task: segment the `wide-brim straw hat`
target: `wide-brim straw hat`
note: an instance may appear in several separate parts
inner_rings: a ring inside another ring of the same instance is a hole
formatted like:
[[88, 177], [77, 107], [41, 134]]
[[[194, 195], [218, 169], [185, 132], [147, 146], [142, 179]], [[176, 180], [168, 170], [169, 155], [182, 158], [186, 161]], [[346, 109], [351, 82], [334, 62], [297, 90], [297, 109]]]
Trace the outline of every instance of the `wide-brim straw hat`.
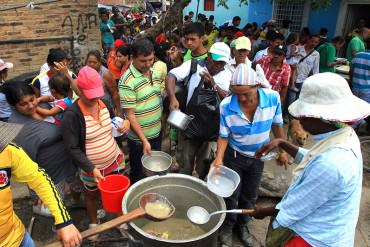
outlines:
[[296, 118], [309, 117], [322, 119], [330, 121], [345, 122], [353, 122], [364, 118], [370, 115], [370, 104], [353, 95], [347, 82], [342, 76], [329, 72], [327, 73], [322, 73], [316, 74], [306, 79], [303, 84], [299, 98], [289, 106], [289, 113]]
[[21, 130], [23, 127], [24, 126], [20, 124], [8, 123], [0, 121], [0, 152], [3, 151], [6, 146], [15, 139], [15, 138]]

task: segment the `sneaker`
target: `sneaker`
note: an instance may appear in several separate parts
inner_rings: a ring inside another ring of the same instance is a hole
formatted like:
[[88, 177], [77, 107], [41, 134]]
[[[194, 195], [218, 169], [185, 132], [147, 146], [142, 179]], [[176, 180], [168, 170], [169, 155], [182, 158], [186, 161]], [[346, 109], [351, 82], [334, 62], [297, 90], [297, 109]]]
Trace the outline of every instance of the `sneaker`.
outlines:
[[35, 214], [47, 217], [53, 217], [51, 212], [46, 208], [44, 204], [40, 204], [36, 205], [33, 205], [33, 213], [35, 213]]
[[99, 219], [103, 219], [106, 215], [106, 213], [104, 209], [98, 209], [97, 212], [97, 218]]

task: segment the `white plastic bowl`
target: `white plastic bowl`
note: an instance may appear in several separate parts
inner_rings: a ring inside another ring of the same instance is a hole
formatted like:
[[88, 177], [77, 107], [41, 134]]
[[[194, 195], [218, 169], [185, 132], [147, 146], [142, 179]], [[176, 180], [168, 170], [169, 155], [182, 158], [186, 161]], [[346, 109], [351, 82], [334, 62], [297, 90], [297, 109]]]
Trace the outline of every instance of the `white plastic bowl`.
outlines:
[[210, 191], [219, 196], [226, 198], [231, 196], [238, 186], [240, 182], [240, 176], [236, 172], [229, 168], [225, 166], [220, 166], [222, 167], [216, 168], [212, 167], [209, 172], [207, 178], [207, 186]]

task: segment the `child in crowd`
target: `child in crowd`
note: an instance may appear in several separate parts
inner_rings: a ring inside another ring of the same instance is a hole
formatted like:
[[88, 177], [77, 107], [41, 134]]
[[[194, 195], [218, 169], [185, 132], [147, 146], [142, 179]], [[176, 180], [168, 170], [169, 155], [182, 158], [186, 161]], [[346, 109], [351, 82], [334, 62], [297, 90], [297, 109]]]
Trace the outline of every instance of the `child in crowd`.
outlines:
[[101, 19], [100, 23], [99, 24], [100, 32], [101, 30], [102, 42], [103, 50], [106, 51], [107, 54], [111, 48], [113, 48], [114, 43], [114, 39], [113, 34], [114, 30], [116, 30], [115, 25], [113, 21], [109, 19], [109, 13], [107, 12], [103, 12], [100, 17]]
[[131, 34], [131, 28], [129, 27], [125, 27], [124, 32], [125, 33], [121, 36], [121, 40], [126, 44], [131, 44], [133, 41], [133, 36]]
[[297, 47], [299, 44], [299, 37], [297, 33], [290, 33], [287, 38], [286, 40], [287, 50], [287, 55], [286, 60], [289, 65], [290, 65], [291, 69], [291, 74], [290, 81], [289, 86], [290, 84], [290, 89], [296, 92], [298, 92], [298, 88], [296, 88], [295, 83], [296, 71], [296, 67], [302, 57], [297, 51]]
[[71, 89], [69, 81], [63, 74], [59, 74], [61, 75], [56, 75], [52, 77], [49, 81], [49, 85], [51, 92], [52, 96], [43, 96], [38, 98], [39, 103], [47, 102], [51, 105], [52, 109], [46, 109], [39, 106], [36, 110], [38, 114], [44, 121], [51, 122], [59, 126], [61, 125], [61, 120], [63, 116], [63, 112], [73, 103], [73, 100], [69, 97]]

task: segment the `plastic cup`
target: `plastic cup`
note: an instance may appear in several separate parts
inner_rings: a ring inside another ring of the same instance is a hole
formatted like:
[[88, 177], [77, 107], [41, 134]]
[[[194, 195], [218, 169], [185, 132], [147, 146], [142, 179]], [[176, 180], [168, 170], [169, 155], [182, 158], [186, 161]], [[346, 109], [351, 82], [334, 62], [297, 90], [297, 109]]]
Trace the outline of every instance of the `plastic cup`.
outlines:
[[130, 185], [130, 181], [129, 178], [119, 174], [112, 175], [105, 176], [105, 180], [98, 183], [98, 187], [100, 191], [103, 207], [107, 212], [112, 213], [118, 213], [122, 212], [122, 200], [124, 196]]

